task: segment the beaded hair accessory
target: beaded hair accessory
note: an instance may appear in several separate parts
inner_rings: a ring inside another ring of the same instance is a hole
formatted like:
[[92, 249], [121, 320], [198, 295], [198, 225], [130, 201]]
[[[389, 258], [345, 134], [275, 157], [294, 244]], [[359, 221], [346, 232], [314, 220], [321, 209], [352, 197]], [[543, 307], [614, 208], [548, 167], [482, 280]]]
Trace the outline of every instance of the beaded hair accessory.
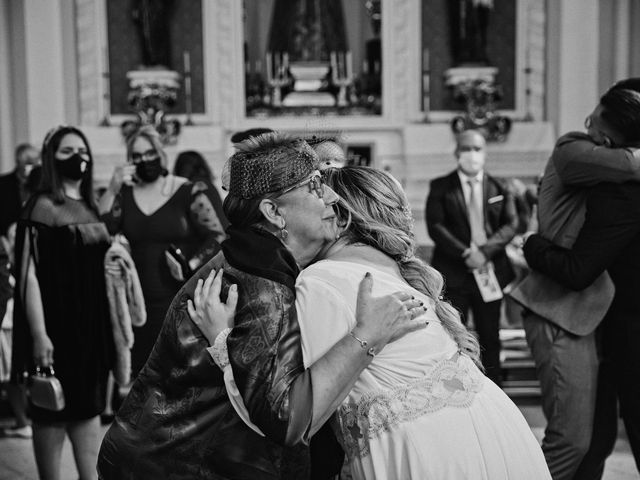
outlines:
[[299, 139], [294, 139], [283, 143], [265, 144], [249, 151], [240, 151], [231, 156], [224, 167], [222, 176], [223, 188], [231, 194], [244, 199], [256, 198], [267, 193], [280, 191], [300, 181], [317, 169], [318, 157], [314, 150], [304, 141]]

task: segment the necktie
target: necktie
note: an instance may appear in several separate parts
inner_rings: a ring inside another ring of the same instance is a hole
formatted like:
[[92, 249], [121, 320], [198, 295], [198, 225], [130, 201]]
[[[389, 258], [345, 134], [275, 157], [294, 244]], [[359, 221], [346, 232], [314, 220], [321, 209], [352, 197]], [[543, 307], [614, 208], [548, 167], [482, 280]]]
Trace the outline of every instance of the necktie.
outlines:
[[482, 198], [480, 185], [478, 179], [469, 179], [468, 183], [470, 187], [470, 191], [468, 209], [471, 234], [471, 240], [477, 247], [485, 244], [487, 240], [484, 224], [482, 205]]

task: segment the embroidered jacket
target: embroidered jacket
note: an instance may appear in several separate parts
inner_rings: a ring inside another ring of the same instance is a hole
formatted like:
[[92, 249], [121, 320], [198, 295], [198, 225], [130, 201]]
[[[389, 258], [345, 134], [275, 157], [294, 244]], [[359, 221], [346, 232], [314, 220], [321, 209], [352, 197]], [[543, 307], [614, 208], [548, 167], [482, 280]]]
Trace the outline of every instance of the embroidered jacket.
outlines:
[[[145, 366], [136, 380], [103, 441], [98, 462], [98, 470], [102, 479], [244, 479], [307, 478], [309, 474], [309, 449], [302, 443], [308, 429], [304, 422], [293, 421], [289, 411], [289, 386], [295, 373], [302, 368], [299, 332], [295, 315], [293, 289], [282, 283], [239, 270], [231, 266], [222, 251], [197, 272], [178, 293], [171, 305], [156, 344]], [[242, 392], [249, 400], [250, 410], [267, 436], [261, 437], [243, 423], [228, 400], [222, 374], [205, 349], [209, 344], [187, 314], [187, 300], [192, 298], [197, 280], [206, 278], [211, 269], [225, 269], [222, 294], [224, 299], [231, 284], [237, 284], [239, 296], [234, 337], [229, 339], [229, 355]], [[284, 447], [285, 442], [296, 447]]]

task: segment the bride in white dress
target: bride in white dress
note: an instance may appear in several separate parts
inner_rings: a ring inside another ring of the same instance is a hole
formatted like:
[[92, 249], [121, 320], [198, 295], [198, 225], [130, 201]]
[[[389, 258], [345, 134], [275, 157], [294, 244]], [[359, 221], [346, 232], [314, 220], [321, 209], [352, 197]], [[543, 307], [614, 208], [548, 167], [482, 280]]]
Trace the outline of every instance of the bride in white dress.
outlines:
[[[430, 479], [542, 480], [551, 478], [540, 447], [519, 410], [500, 388], [483, 375], [479, 367], [479, 344], [461, 323], [457, 312], [440, 297], [443, 284], [442, 275], [414, 256], [413, 221], [405, 195], [398, 183], [384, 172], [366, 167], [346, 167], [325, 172], [327, 184], [342, 198], [336, 209], [342, 227], [338, 240], [322, 253], [323, 259], [308, 267], [299, 275], [296, 286], [296, 305], [301, 330], [305, 367], [310, 366], [355, 326], [355, 308], [360, 280], [369, 271], [373, 277], [373, 296], [380, 296], [410, 287], [413, 294], [425, 303], [428, 326], [387, 344], [381, 352], [370, 351], [374, 359], [361, 375], [336, 412], [336, 431], [347, 454], [353, 479], [423, 480]], [[241, 398], [236, 397], [234, 405], [249, 424]], [[367, 351], [366, 339], [354, 338]], [[231, 374], [228, 391], [235, 391]]]

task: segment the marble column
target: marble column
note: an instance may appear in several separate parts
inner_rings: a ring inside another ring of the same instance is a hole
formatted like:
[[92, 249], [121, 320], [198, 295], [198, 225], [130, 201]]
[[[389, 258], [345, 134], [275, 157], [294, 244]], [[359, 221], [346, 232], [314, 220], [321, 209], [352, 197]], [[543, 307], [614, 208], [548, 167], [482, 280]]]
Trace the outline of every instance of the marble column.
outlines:
[[598, 0], [564, 0], [560, 2], [553, 0], [547, 0], [548, 36], [547, 116], [555, 125], [557, 134], [582, 128], [585, 117], [598, 102], [600, 92], [598, 84], [599, 20]]

